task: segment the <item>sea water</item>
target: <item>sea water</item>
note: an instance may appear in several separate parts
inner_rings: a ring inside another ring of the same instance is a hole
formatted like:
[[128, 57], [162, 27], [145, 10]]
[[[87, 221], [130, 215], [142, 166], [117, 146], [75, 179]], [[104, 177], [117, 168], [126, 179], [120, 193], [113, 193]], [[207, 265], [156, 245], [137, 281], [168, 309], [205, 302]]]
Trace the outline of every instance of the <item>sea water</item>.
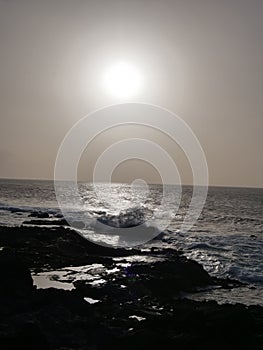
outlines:
[[[209, 187], [206, 203], [198, 220], [191, 230], [185, 233], [181, 232], [180, 228], [188, 209], [192, 194], [192, 186], [183, 186], [181, 199], [179, 208], [160, 239], [153, 242], [156, 248], [167, 247], [183, 251], [184, 255], [200, 263], [211, 275], [222, 278], [228, 278], [236, 279], [246, 284], [244, 287], [227, 291], [215, 289], [201, 292], [191, 297], [198, 300], [213, 299], [219, 302], [239, 302], [249, 305], [254, 304], [263, 305], [263, 189], [251, 188]], [[60, 213], [52, 181], [22, 180], [0, 180], [0, 226], [20, 226], [32, 212], [48, 212], [51, 220]], [[128, 213], [129, 221], [133, 212], [132, 220], [139, 222], [142, 212], [149, 216], [153, 211], [163, 210], [162, 197], [164, 188], [160, 185], [149, 185], [147, 195], [145, 195], [145, 188], [140, 196], [140, 189], [135, 193], [129, 184], [111, 184], [111, 199], [110, 204], [98, 195], [93, 184], [87, 183], [79, 183], [79, 189], [83, 202], [83, 207], [90, 215], [105, 221], [106, 219], [118, 217], [119, 213]], [[166, 207], [171, 209], [174, 203], [168, 202]], [[101, 184], [102, 193], [105, 185]]]

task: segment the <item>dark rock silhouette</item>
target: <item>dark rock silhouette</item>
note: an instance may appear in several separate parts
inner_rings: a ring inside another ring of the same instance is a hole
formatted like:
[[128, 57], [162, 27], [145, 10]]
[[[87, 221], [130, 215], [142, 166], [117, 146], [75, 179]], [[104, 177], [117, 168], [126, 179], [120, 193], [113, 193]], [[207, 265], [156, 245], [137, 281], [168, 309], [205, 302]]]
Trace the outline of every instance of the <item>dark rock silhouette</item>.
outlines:
[[33, 220], [26, 220], [22, 223], [28, 225], [45, 225], [65, 226], [69, 226], [69, 225], [65, 219], [61, 219], [47, 220], [39, 219], [35, 219]]
[[[0, 228], [0, 244], [5, 248], [0, 253], [0, 275], [1, 279], [0, 290], [1, 301], [0, 306], [0, 350], [28, 349], [124, 350], [160, 349], [161, 348], [186, 350], [199, 349], [205, 350], [212, 349], [246, 349], [261, 350], [263, 346], [263, 309], [257, 306], [231, 305], [219, 305], [215, 302], [197, 302], [181, 298], [184, 291], [194, 292], [197, 287], [203, 288], [216, 284], [228, 288], [239, 287], [237, 282], [228, 280], [224, 281], [210, 277], [200, 264], [185, 258], [178, 252], [167, 249], [163, 255], [161, 251], [150, 250], [145, 253], [135, 249], [129, 250], [100, 247], [87, 241], [70, 229], [61, 228], [53, 229], [30, 227]], [[154, 258], [152, 262], [138, 261], [122, 267], [114, 273], [104, 272], [105, 283], [91, 284], [86, 279], [74, 281], [75, 290], [69, 291], [51, 288], [45, 289], [35, 289], [29, 269], [54, 269], [71, 265], [76, 266], [101, 263], [108, 272], [116, 265], [116, 261], [123, 264], [127, 257], [137, 257], [141, 254]], [[92, 305], [85, 301], [85, 297], [100, 300]]]
[[11, 252], [7, 249], [0, 252], [0, 274], [1, 278], [0, 291], [0, 296], [26, 296], [32, 292], [33, 288], [33, 280], [31, 276], [30, 272], [27, 267], [15, 254]]
[[33, 211], [35, 212], [31, 212], [28, 216], [29, 217], [44, 218], [49, 218], [49, 214], [47, 212]]

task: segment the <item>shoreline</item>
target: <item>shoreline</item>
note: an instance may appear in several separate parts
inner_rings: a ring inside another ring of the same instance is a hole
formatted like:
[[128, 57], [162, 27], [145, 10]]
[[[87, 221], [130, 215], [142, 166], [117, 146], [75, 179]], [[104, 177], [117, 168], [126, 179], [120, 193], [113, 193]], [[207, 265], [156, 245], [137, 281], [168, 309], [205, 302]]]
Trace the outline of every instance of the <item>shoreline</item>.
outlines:
[[[229, 290], [237, 289], [244, 285], [237, 281], [218, 279], [209, 275], [200, 264], [183, 256], [181, 252], [169, 248], [157, 251], [147, 251], [119, 249], [98, 246], [88, 241], [69, 228], [58, 227], [54, 228], [21, 226], [17, 228], [13, 227], [0, 227], [0, 246], [4, 247], [0, 252], [0, 266], [2, 278], [0, 293], [3, 303], [0, 307], [2, 318], [0, 329], [0, 341], [1, 349], [15, 349], [23, 343], [28, 348], [39, 348], [36, 336], [44, 339], [39, 349], [129, 349], [161, 346], [183, 349], [201, 348], [206, 349], [220, 349], [224, 348], [239, 349], [246, 348], [261, 349], [263, 344], [263, 308], [259, 306], [232, 305], [228, 304], [219, 305], [214, 301], [196, 301], [185, 299], [186, 293], [195, 294], [197, 290], [215, 286]], [[54, 274], [53, 282], [70, 283], [75, 287], [71, 290], [56, 289], [52, 288], [42, 289], [34, 287], [30, 269], [35, 275], [51, 271], [62, 271], [64, 275]], [[28, 346], [33, 342], [33, 347]]]

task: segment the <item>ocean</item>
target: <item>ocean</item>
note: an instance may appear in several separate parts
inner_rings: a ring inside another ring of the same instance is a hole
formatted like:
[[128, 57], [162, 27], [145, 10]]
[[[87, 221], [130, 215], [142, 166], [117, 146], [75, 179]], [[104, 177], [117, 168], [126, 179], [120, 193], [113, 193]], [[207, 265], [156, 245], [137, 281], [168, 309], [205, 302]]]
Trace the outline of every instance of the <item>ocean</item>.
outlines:
[[[201, 291], [192, 295], [185, 296], [197, 300], [215, 300], [219, 303], [242, 303], [248, 305], [263, 305], [263, 189], [251, 188], [209, 187], [207, 199], [201, 215], [195, 225], [186, 233], [180, 231], [180, 227], [188, 208], [192, 193], [192, 186], [183, 186], [181, 203], [175, 216], [160, 238], [145, 244], [153, 246], [157, 249], [166, 246], [170, 248], [182, 251], [185, 256], [199, 262], [211, 275], [221, 278], [232, 278], [244, 283], [243, 287], [237, 289], [225, 290], [215, 288]], [[20, 226], [33, 212], [48, 213], [51, 224], [61, 212], [58, 206], [52, 181], [24, 180], [8, 180], [2, 179], [0, 183], [0, 226]], [[93, 184], [87, 183], [80, 183], [79, 188], [85, 208], [90, 215], [97, 219], [115, 217], [126, 212], [130, 220], [133, 211], [132, 219], [136, 218], [137, 213], [148, 215], [160, 205], [163, 189], [161, 185], [150, 185], [147, 196], [138, 190], [136, 197], [128, 184], [112, 184], [112, 201], [115, 205], [108, 205], [98, 198]], [[138, 248], [145, 249], [143, 245]]]

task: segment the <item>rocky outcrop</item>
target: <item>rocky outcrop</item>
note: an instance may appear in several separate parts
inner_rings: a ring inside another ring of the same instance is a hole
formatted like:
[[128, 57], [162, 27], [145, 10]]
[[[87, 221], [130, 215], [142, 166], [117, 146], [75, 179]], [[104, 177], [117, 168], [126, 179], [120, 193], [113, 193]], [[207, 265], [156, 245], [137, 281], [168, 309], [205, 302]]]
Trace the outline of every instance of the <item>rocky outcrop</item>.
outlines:
[[7, 247], [25, 262], [28, 266], [33, 267], [40, 268], [44, 266], [48, 266], [54, 268], [72, 265], [83, 265], [94, 262], [94, 255], [97, 262], [103, 261], [108, 257], [125, 256], [140, 252], [137, 250], [115, 249], [115, 248], [99, 246], [85, 239], [74, 231], [69, 228], [60, 227], [47, 229], [42, 227], [30, 227], [22, 226], [18, 228], [8, 227], [0, 227], [0, 246]]
[[[186, 350], [199, 349], [205, 350], [212, 349], [246, 349], [261, 350], [263, 346], [263, 312], [261, 307], [247, 307], [243, 305], [219, 305], [215, 302], [198, 302], [182, 299], [182, 292], [189, 291], [194, 292], [196, 288], [222, 283], [211, 277], [199, 264], [184, 257], [178, 252], [167, 249], [164, 254], [160, 251], [151, 250], [142, 253], [138, 250], [129, 250], [100, 247], [88, 242], [69, 229], [22, 228], [18, 229], [10, 228], [0, 229], [0, 244], [5, 247], [0, 254], [0, 294], [1, 298], [0, 309], [0, 350], [11, 350], [20, 348], [33, 349], [124, 350], [160, 349], [161, 348]], [[45, 290], [34, 288], [30, 272], [27, 267], [38, 269], [57, 268], [71, 265], [92, 264], [102, 263], [106, 272], [103, 274], [104, 283], [88, 283], [88, 279], [74, 281], [75, 290], [69, 291], [50, 288]], [[85, 297], [97, 299], [93, 305], [86, 301]], [[141, 254], [150, 258], [149, 262], [137, 257]], [[225, 281], [226, 286], [233, 285], [233, 281]], [[129, 257], [131, 264], [125, 264]]]

